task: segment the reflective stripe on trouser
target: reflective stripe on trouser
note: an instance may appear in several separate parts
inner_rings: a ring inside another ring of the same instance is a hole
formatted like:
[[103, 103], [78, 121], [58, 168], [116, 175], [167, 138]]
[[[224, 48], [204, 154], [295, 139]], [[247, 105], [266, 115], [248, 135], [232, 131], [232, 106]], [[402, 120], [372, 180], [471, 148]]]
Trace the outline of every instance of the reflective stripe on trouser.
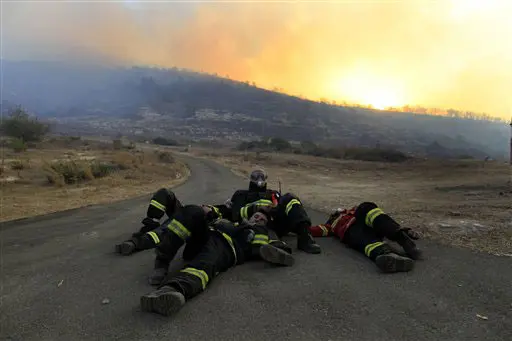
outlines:
[[187, 273], [197, 277], [201, 280], [202, 288], [204, 291], [209, 281], [209, 277], [205, 271], [203, 270], [198, 269], [189, 267], [186, 268], [181, 270], [181, 272]]
[[322, 232], [322, 236], [328, 236], [329, 234], [329, 230], [326, 226], [322, 225], [317, 225], [321, 228]]
[[164, 205], [153, 199], [153, 200], [150, 201], [150, 205], [153, 206], [158, 209], [164, 212], [166, 211], [166, 209], [165, 205]]
[[300, 201], [296, 199], [293, 199], [286, 205], [285, 212], [287, 216], [294, 205], [301, 205], [301, 203]]
[[254, 238], [251, 243], [251, 244], [255, 245], [260, 245], [269, 244], [269, 236], [265, 234], [256, 234], [255, 233]]
[[380, 215], [385, 213], [379, 208], [374, 208], [367, 213], [365, 219], [365, 224], [368, 226], [373, 227], [374, 220]]
[[154, 242], [156, 246], [157, 245], [160, 243], [160, 239], [157, 233], [153, 231], [148, 232], [146, 234], [150, 236]]
[[382, 242], [378, 241], [380, 242], [376, 242], [366, 245], [364, 251], [364, 252], [367, 257], [372, 258], [371, 256], [373, 251], [378, 247], [386, 245], [384, 242]]
[[170, 223], [167, 225], [168, 229], [185, 241], [186, 240], [191, 237], [191, 232], [180, 222], [175, 219], [172, 219]]

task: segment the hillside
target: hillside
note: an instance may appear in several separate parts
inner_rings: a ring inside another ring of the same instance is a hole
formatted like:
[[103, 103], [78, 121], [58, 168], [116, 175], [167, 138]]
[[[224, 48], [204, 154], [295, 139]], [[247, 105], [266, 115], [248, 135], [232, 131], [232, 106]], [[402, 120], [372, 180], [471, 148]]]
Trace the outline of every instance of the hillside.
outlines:
[[505, 158], [507, 154], [508, 126], [499, 123], [466, 119], [374, 111], [367, 109], [342, 107], [310, 101], [258, 88], [249, 84], [194, 72], [177, 69], [139, 68], [117, 68], [44, 62], [19, 62], [3, 61], [4, 111], [14, 104], [20, 104], [40, 116], [53, 120], [60, 131], [115, 135], [119, 134], [149, 137], [162, 136], [174, 138], [210, 139], [217, 138], [236, 140], [275, 136], [301, 141], [312, 140], [325, 145], [365, 146], [372, 147], [378, 145], [392, 147], [408, 152], [439, 156], [458, 156], [463, 154], [481, 158], [489, 155], [496, 158]]

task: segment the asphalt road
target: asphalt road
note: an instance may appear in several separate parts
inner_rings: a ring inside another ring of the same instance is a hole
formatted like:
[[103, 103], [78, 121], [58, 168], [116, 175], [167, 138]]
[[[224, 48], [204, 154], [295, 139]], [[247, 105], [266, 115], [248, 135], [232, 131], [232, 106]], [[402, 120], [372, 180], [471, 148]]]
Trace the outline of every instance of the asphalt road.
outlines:
[[[258, 262], [242, 265], [219, 276], [203, 294], [192, 300], [175, 317], [167, 318], [139, 311], [139, 296], [153, 289], [146, 282], [152, 267], [153, 251], [147, 251], [127, 258], [113, 254], [113, 245], [137, 229], [145, 213], [148, 196], [105, 206], [95, 206], [1, 224], [1, 309], [0, 340], [303, 340], [436, 340], [467, 340], [512, 341], [512, 259], [496, 257], [422, 242], [429, 259], [419, 263], [410, 274], [381, 275], [371, 262], [332, 239], [319, 239], [324, 254], [312, 255], [296, 252], [296, 265], [290, 268], [274, 268]], [[189, 181], [174, 190], [184, 203], [218, 203], [229, 197], [235, 189], [247, 185], [226, 169], [211, 162], [191, 159], [188, 163], [193, 172]], [[311, 211], [313, 222], [323, 221], [324, 215]]]

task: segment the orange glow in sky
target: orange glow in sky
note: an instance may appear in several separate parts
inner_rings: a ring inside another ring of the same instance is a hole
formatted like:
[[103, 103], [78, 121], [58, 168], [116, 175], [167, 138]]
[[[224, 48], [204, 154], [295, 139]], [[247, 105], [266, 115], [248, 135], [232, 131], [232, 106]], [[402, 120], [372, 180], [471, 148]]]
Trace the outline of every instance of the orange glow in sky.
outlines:
[[374, 2], [342, 1], [338, 3], [195, 3], [191, 4], [142, 2], [132, 5], [111, 2], [95, 3], [3, 3], [2, 21], [4, 44], [3, 53], [6, 58], [94, 58], [122, 64], [145, 64], [191, 68], [243, 81], [254, 81], [259, 86], [271, 89], [277, 86], [289, 93], [315, 99], [326, 98], [332, 100], [371, 105], [376, 108], [409, 105], [467, 110], [508, 118], [512, 113], [512, 37], [512, 0], [453, 0], [433, 1], [406, 0]]

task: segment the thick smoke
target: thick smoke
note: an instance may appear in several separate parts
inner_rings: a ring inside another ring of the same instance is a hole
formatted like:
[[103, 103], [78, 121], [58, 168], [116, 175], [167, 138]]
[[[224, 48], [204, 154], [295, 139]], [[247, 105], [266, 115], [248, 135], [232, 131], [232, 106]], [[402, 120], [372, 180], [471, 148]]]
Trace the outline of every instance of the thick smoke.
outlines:
[[503, 0], [407, 1], [402, 2], [350, 1], [335, 3], [133, 3], [113, 2], [84, 3], [56, 2], [4, 3], [2, 13], [3, 59], [60, 59], [129, 65], [138, 64], [185, 67], [242, 80], [249, 80], [267, 88], [280, 87], [294, 94], [379, 105], [396, 105], [413, 104], [487, 112], [497, 116], [509, 117], [512, 106], [512, 100], [508, 93], [512, 86], [512, 22], [506, 15], [512, 11], [512, 1]]

